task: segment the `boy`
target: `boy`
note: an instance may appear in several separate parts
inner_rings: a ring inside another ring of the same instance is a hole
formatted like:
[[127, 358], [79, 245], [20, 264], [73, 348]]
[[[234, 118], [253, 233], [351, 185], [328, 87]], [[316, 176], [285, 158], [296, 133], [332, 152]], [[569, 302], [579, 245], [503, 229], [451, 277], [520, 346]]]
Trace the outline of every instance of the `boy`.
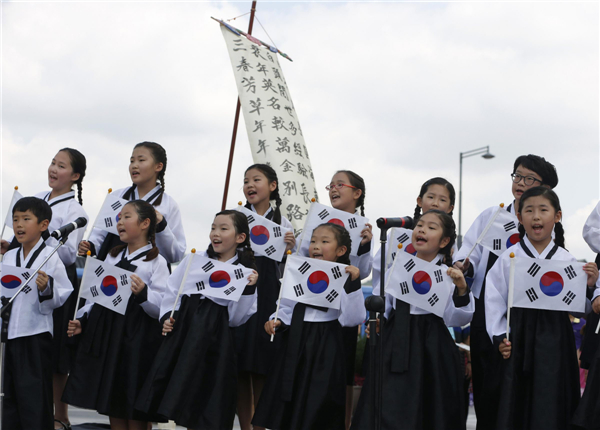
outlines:
[[[473, 278], [472, 289], [475, 300], [475, 310], [471, 326], [471, 355], [473, 391], [478, 430], [495, 428], [500, 385], [501, 357], [493, 346], [486, 331], [484, 298], [485, 294], [485, 277], [499, 257], [478, 244], [467, 260], [463, 261], [497, 209], [497, 205], [483, 211], [474, 222], [465, 235], [461, 248], [454, 256], [454, 266], [462, 270], [466, 276]], [[512, 193], [515, 200], [505, 209], [516, 217], [521, 195], [527, 190], [536, 186], [543, 186], [552, 189], [558, 184], [558, 178], [555, 167], [543, 158], [536, 155], [529, 154], [518, 157], [515, 161], [512, 175]]]
[[[56, 253], [50, 259], [38, 273], [35, 282], [24, 289], [12, 303], [8, 319], [8, 334], [5, 348], [4, 377], [4, 400], [2, 418], [3, 429], [53, 429], [52, 364], [52, 338], [53, 326], [52, 311], [64, 303], [72, 291], [72, 287], [67, 277], [65, 267]], [[2, 265], [27, 268], [31, 274], [53, 250], [44, 244], [48, 227], [52, 216], [51, 207], [44, 201], [34, 197], [26, 197], [19, 200], [13, 208], [13, 231], [20, 246], [5, 253]], [[2, 297], [2, 302], [7, 304], [8, 298]]]

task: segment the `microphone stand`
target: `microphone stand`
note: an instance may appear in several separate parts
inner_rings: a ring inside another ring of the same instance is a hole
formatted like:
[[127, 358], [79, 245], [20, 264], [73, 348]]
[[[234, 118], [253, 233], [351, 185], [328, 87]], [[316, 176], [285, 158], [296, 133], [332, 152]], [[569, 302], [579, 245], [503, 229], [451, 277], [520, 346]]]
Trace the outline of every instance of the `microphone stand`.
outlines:
[[5, 363], [6, 343], [8, 339], [8, 327], [12, 306], [15, 299], [24, 289], [40, 270], [67, 240], [69, 233], [63, 235], [58, 241], [58, 243], [52, 251], [37, 268], [34, 272], [11, 298], [5, 302], [3, 299], [2, 303], [2, 307], [0, 310], [0, 316], [2, 319], [0, 334], [0, 390], [0, 430], [4, 429], [3, 428], [4, 397], [5, 395], [4, 385], [5, 379]]

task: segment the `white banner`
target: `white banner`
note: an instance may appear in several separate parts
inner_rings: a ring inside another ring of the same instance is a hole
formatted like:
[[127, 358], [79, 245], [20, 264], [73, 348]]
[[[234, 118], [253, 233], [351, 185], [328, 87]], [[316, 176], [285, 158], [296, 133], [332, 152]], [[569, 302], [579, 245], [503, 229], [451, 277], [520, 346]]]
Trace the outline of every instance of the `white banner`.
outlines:
[[[30, 277], [30, 274], [34, 272], [34, 269], [30, 269], [2, 264], [0, 275], [0, 282], [1, 286], [0, 291], [0, 296], [10, 298], [13, 296]], [[37, 274], [34, 277], [23, 290], [23, 294], [28, 295], [29, 293], [37, 288], [36, 282]], [[37, 294], [33, 294], [36, 298], [37, 301]]]
[[128, 203], [128, 201], [112, 194], [108, 194], [100, 210], [95, 222], [94, 227], [101, 229], [113, 234], [118, 235], [117, 224], [120, 218], [120, 213], [124, 205]]
[[250, 210], [243, 206], [238, 206], [237, 210], [245, 214], [248, 221], [250, 232], [250, 240], [251, 246], [256, 255], [265, 256], [276, 261], [281, 262], [285, 253], [286, 245], [284, 238], [286, 233], [293, 230], [283, 227], [268, 219]]
[[131, 289], [130, 278], [131, 272], [104, 262], [95, 258], [87, 257], [80, 288], [80, 297], [118, 313], [124, 315], [126, 311], [129, 299], [132, 293]]
[[519, 242], [518, 220], [516, 216], [509, 212], [503, 209], [501, 209], [487, 232], [481, 241], [481, 245], [490, 251], [499, 256], [505, 251]]
[[312, 168], [300, 125], [278, 58], [275, 48], [269, 49], [250, 35], [251, 40], [245, 37], [241, 31], [229, 26], [221, 25], [221, 29], [228, 48], [245, 122], [254, 162], [269, 164], [277, 172], [282, 203], [281, 211], [291, 222], [298, 235], [303, 227], [312, 198], [318, 199]]

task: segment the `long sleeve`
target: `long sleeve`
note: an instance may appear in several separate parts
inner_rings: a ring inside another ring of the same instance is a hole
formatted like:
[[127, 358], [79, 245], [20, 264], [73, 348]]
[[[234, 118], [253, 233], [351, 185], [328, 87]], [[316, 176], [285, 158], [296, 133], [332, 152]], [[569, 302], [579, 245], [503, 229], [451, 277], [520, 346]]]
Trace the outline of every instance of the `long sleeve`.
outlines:
[[152, 271], [150, 279], [146, 283], [146, 300], [139, 304], [150, 317], [158, 319], [160, 313], [162, 300], [165, 293], [169, 274], [167, 263], [163, 257], [159, 255], [156, 259], [152, 260]]
[[452, 295], [448, 301], [445, 309], [443, 318], [446, 326], [451, 327], [459, 327], [464, 326], [471, 322], [475, 308], [473, 293], [469, 291], [467, 295], [468, 297], [468, 304], [461, 306], [457, 306], [456, 303], [455, 298], [460, 300], [462, 299], [467, 300], [466, 297], [459, 297]]
[[229, 316], [229, 327], [237, 327], [245, 323], [257, 310], [257, 294], [255, 290], [254, 293], [250, 295], [242, 295], [238, 301], [239, 302], [230, 301], [227, 303]]
[[494, 337], [506, 335], [508, 292], [509, 275], [510, 263], [508, 258], [505, 257], [500, 259], [489, 272], [486, 278], [486, 289], [485, 293], [486, 313], [486, 326], [490, 339], [494, 344]]
[[170, 313], [175, 304], [175, 310], [179, 309], [181, 302], [181, 296], [176, 304], [175, 302], [187, 265], [188, 259], [191, 258], [191, 254], [186, 256], [167, 279], [166, 286], [160, 305], [159, 315], [161, 320], [167, 313]]
[[[169, 197], [169, 213], [161, 213], [166, 221], [166, 225], [163, 230], [156, 233], [156, 243], [161, 253], [169, 263], [174, 263], [180, 261], [184, 256], [186, 248], [186, 241], [182, 223], [180, 210], [177, 204], [173, 199]], [[158, 209], [160, 211], [162, 203]]]
[[359, 256], [350, 256], [350, 260], [352, 265], [358, 267], [360, 271], [360, 280], [366, 279], [371, 273], [373, 266], [373, 251], [372, 253], [373, 246], [372, 241], [366, 244], [359, 247]]
[[[67, 276], [65, 267], [59, 257], [54, 255], [46, 264], [42, 269], [50, 278], [48, 282], [50, 291], [48, 294], [39, 294], [39, 310], [41, 314], [49, 315], [57, 308], [64, 304], [72, 292], [73, 288]], [[38, 289], [34, 284], [32, 287]]]
[[349, 294], [344, 290], [341, 296], [340, 313], [338, 319], [341, 325], [345, 327], [353, 327], [359, 325], [365, 320], [366, 310], [364, 303], [364, 297], [360, 285], [360, 280], [352, 281], [348, 279], [347, 284], [354, 285], [353, 290]]

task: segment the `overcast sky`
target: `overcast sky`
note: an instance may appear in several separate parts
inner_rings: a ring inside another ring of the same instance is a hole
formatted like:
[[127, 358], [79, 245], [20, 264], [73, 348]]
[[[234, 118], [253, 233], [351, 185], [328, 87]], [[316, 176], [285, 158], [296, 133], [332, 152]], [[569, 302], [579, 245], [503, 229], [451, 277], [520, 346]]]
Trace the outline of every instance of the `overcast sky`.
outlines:
[[[490, 161], [477, 156], [463, 160], [463, 234], [483, 208], [512, 201], [510, 175], [514, 159], [521, 154], [539, 153], [557, 166], [560, 182], [556, 190], [562, 202], [567, 248], [578, 258], [595, 258], [580, 235], [585, 220], [599, 199], [599, 3], [485, 3], [258, 2], [257, 15], [269, 36], [256, 21], [254, 35], [268, 42], [269, 38], [295, 61], [280, 60], [309, 150], [321, 201], [329, 204], [325, 188], [336, 169], [351, 169], [365, 177], [367, 217], [412, 215], [421, 183], [434, 176], [447, 177], [458, 190], [459, 153], [487, 145], [496, 157]], [[116, 189], [130, 185], [128, 162], [134, 144], [146, 140], [160, 142], [168, 151], [166, 190], [181, 206], [188, 248], [205, 249], [213, 216], [220, 208], [237, 94], [227, 50], [217, 23], [209, 17], [228, 19], [249, 12], [251, 2], [221, 3], [16, 2], [2, 3], [2, 218], [15, 185], [26, 195], [47, 189], [47, 166], [59, 148], [76, 147], [86, 155], [89, 167], [84, 182], [84, 208], [93, 220], [109, 187]], [[242, 200], [243, 171], [252, 161], [244, 127], [240, 120], [228, 207]], [[230, 23], [247, 30], [247, 15]]]

